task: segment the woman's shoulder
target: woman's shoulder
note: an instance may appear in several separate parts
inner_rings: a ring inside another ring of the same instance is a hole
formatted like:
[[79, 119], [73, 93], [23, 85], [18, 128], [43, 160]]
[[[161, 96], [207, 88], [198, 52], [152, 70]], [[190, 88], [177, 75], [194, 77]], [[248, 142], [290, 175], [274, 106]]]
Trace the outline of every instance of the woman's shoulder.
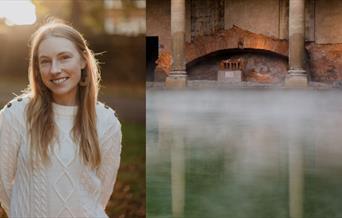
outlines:
[[15, 98], [8, 102], [0, 111], [0, 119], [1, 125], [9, 125], [13, 127], [19, 128], [19, 129], [24, 127], [25, 125], [25, 119], [26, 115], [25, 110], [26, 106], [28, 103], [30, 98], [27, 96], [22, 95]]
[[117, 115], [114, 109], [113, 109], [107, 105], [101, 102], [98, 102], [96, 106], [96, 112], [98, 121], [100, 125], [106, 127], [114, 125], [120, 125]]
[[25, 112], [26, 105], [27, 105], [30, 99], [29, 95], [22, 95], [14, 98], [10, 101], [1, 109], [0, 113], [4, 116], [8, 116], [21, 117]]

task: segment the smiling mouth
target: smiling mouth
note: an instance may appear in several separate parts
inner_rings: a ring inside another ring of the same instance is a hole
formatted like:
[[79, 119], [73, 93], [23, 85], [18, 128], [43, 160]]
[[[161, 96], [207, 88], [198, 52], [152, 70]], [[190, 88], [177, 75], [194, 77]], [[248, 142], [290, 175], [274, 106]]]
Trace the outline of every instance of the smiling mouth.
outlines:
[[52, 83], [56, 84], [60, 84], [69, 79], [69, 77], [65, 77], [61, 78], [50, 80]]

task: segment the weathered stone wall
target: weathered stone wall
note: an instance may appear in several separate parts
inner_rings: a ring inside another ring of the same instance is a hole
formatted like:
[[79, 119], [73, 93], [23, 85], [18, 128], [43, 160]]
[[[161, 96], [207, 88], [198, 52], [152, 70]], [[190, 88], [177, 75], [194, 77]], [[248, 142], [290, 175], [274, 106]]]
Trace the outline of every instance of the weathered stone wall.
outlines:
[[309, 64], [311, 75], [311, 80], [321, 82], [327, 82], [342, 81], [342, 44], [331, 44], [323, 45], [312, 43], [306, 46], [309, 56]]
[[315, 0], [315, 42], [319, 44], [336, 43], [342, 43], [342, 0], [328, 0], [330, 1], [323, 0]]
[[225, 29], [230, 29], [234, 25], [238, 26], [243, 29], [253, 32], [263, 34], [268, 36], [279, 37], [279, 0], [252, 0], [254, 1], [246, 0], [225, 0]]
[[260, 51], [256, 53], [247, 52], [239, 55], [236, 51], [231, 51], [227, 50], [226, 52], [222, 52], [215, 55], [211, 55], [190, 65], [187, 70], [188, 74], [190, 80], [217, 80], [217, 73], [219, 69], [220, 62], [229, 58], [229, 59], [233, 60], [238, 59], [243, 60], [244, 64], [242, 71], [242, 81], [251, 81], [263, 83], [279, 83], [283, 81], [287, 73], [287, 62], [286, 58], [277, 55], [264, 53]]
[[[186, 62], [190, 63], [198, 58], [205, 57], [209, 54], [222, 50], [230, 49], [247, 48], [263, 50], [286, 56], [288, 55], [288, 0], [219, 0], [215, 1], [207, 0], [186, 0], [186, 40], [187, 42], [185, 51], [186, 55]], [[328, 82], [342, 80], [342, 62], [340, 59], [342, 52], [342, 30], [342, 0], [306, 0], [306, 6], [305, 11], [306, 17], [305, 22], [305, 40], [312, 43], [306, 47], [308, 54], [307, 61], [308, 71], [313, 81]], [[160, 50], [171, 54], [170, 9], [170, 0], [147, 0], [147, 36], [159, 36]], [[202, 75], [193, 67], [192, 72], [193, 78], [214, 79], [214, 74]], [[208, 69], [208, 72], [212, 72], [213, 65], [209, 64], [198, 69]], [[161, 71], [163, 77], [168, 73], [163, 68]], [[264, 60], [257, 62], [267, 64]], [[223, 25], [225, 30], [221, 30]]]
[[190, 5], [191, 9], [191, 39], [195, 38], [196, 36], [209, 35], [218, 31], [224, 29], [224, 0], [214, 0], [216, 1], [208, 0], [192, 0]]
[[[279, 0], [253, 0], [255, 1], [245, 0], [187, 0], [186, 3], [186, 37], [187, 41], [197, 36], [208, 35], [224, 29], [229, 29], [234, 25], [238, 26], [249, 31], [257, 33], [261, 33], [268, 36], [274, 36], [279, 38], [279, 34], [284, 34], [280, 39], [286, 38], [287, 30], [287, 22], [288, 16], [284, 10], [280, 13]], [[171, 33], [170, 0], [147, 0], [146, 14], [147, 36], [159, 36], [159, 42], [161, 49], [165, 49], [171, 52]], [[286, 7], [286, 0], [280, 0], [284, 6]], [[283, 20], [278, 17], [283, 15]], [[280, 30], [279, 22], [282, 24]]]
[[285, 78], [287, 74], [287, 59], [283, 57], [261, 54], [258, 55], [254, 54], [245, 54], [244, 57], [246, 61], [245, 67], [243, 71], [243, 80], [248, 81], [252, 81], [264, 83], [281, 83]]
[[315, 41], [315, 0], [305, 0], [305, 41]]
[[147, 0], [146, 3], [146, 23], [147, 27], [146, 34], [148, 36], [158, 36], [159, 38], [159, 46], [161, 50], [166, 50], [171, 51], [171, 20], [170, 16], [171, 12], [171, 5], [170, 0]]
[[[195, 35], [207, 34], [213, 31], [219, 30], [223, 24], [225, 29], [229, 29], [234, 25], [246, 30], [282, 39], [288, 39], [288, 0], [214, 0], [187, 0], [187, 17], [186, 15], [187, 30], [192, 32], [186, 34]], [[342, 7], [342, 0], [306, 0], [306, 22], [305, 37], [307, 41], [314, 41], [319, 44], [336, 43], [342, 43]], [[147, 36], [160, 36], [160, 45], [170, 50], [171, 46], [170, 25], [170, 0], [146, 0], [147, 6], [146, 8]]]

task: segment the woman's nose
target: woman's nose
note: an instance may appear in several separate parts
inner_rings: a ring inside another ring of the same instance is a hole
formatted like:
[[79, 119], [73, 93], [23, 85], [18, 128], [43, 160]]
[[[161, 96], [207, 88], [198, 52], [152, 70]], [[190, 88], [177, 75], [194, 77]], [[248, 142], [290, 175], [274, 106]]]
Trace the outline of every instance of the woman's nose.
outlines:
[[61, 73], [61, 70], [60, 63], [57, 61], [54, 60], [52, 61], [51, 70], [50, 69], [51, 73], [56, 74]]

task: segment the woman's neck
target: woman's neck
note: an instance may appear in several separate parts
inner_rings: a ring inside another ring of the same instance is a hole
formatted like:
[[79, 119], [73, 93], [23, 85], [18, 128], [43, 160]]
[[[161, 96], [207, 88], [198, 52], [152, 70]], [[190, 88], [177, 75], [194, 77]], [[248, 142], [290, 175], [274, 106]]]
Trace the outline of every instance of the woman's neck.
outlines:
[[53, 96], [53, 102], [60, 105], [69, 106], [74, 106], [78, 105], [78, 100], [77, 102], [76, 98], [66, 98], [68, 97], [63, 98], [63, 96]]

